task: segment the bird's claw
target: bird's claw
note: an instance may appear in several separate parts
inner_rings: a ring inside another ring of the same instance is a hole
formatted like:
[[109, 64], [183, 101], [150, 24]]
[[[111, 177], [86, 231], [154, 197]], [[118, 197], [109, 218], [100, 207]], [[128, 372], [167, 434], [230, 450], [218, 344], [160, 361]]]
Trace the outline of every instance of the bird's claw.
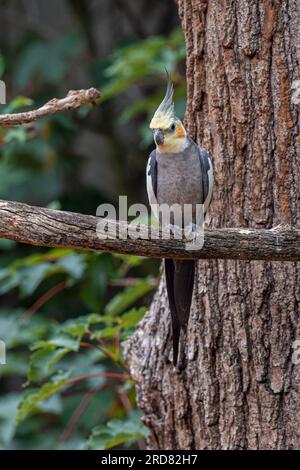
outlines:
[[173, 236], [170, 238], [178, 239], [182, 239], [183, 237], [183, 230], [179, 226], [171, 224], [169, 224], [165, 226], [165, 229]]
[[194, 243], [196, 242], [199, 228], [196, 224], [192, 223], [191, 223], [185, 227], [184, 232], [185, 238]]

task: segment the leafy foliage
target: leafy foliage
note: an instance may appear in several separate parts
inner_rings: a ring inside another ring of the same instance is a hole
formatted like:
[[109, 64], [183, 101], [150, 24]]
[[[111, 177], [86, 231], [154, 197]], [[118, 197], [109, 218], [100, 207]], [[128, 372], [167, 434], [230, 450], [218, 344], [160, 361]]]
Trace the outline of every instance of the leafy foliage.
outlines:
[[[100, 87], [102, 92], [102, 101], [117, 97], [121, 94], [129, 91], [134, 87], [139, 86], [141, 82], [145, 85], [153, 83], [153, 79], [165, 87], [166, 79], [166, 69], [171, 75], [176, 87], [176, 95], [177, 113], [179, 117], [183, 117], [185, 102], [185, 83], [176, 69], [178, 64], [185, 59], [185, 51], [184, 40], [182, 31], [177, 29], [168, 38], [161, 36], [151, 37], [145, 40], [124, 46], [117, 49], [104, 61], [93, 63], [93, 71], [96, 82]], [[164, 88], [144, 97], [139, 96], [133, 102], [129, 102], [119, 117], [120, 122], [124, 124], [140, 115], [144, 115], [143, 123], [139, 128], [143, 146], [148, 145], [151, 141], [148, 125], [155, 110], [159, 104], [164, 93]]]
[[146, 430], [141, 422], [139, 413], [135, 411], [130, 414], [127, 420], [112, 420], [105, 425], [101, 425], [94, 428], [87, 444], [89, 448], [93, 450], [102, 449], [107, 449], [126, 443], [128, 448], [133, 441], [146, 437]]
[[36, 39], [32, 41], [25, 47], [18, 63], [15, 76], [16, 86], [21, 88], [26, 86], [33, 77], [38, 77], [40, 84], [55, 84], [63, 78], [66, 72], [66, 68], [69, 61], [76, 56], [80, 55], [83, 50], [83, 39], [78, 31], [74, 31], [52, 42], [46, 42], [40, 39]]
[[[121, 344], [134, 330], [147, 309], [156, 280], [159, 264], [141, 257], [82, 252], [67, 249], [41, 250], [0, 239], [0, 292], [2, 303], [0, 310], [0, 338], [6, 342], [7, 364], [0, 366], [0, 449], [100, 449], [136, 446], [147, 432], [136, 409], [134, 388], [123, 361]], [[69, 114], [55, 115], [28, 126], [0, 129], [0, 197], [60, 209], [94, 213], [99, 202], [111, 202], [121, 191], [139, 197], [144, 193], [144, 169], [151, 135], [148, 128], [150, 117], [164, 94], [166, 66], [176, 85], [176, 113], [182, 117], [184, 110], [185, 83], [179, 69], [185, 55], [182, 31], [176, 30], [168, 36], [152, 36], [142, 40], [132, 38], [120, 44], [107, 57], [91, 56], [87, 36], [77, 23], [69, 32], [48, 41], [37, 31], [17, 35], [18, 39], [14, 45], [4, 39], [0, 53], [0, 77], [6, 81], [11, 100], [0, 112], [17, 112], [41, 105], [54, 96], [63, 96], [66, 90], [79, 85], [74, 79], [74, 69], [80, 68], [80, 81], [101, 88], [102, 102], [90, 115], [88, 107]], [[82, 177], [92, 157], [85, 145], [78, 145], [86, 132], [99, 139], [103, 148], [96, 157], [98, 161], [107, 146], [109, 154], [95, 188], [92, 183], [95, 164], [93, 159], [86, 176]], [[116, 174], [116, 186], [110, 194], [105, 191], [106, 174]]]
[[[55, 447], [64, 448], [60, 438], [64, 433], [63, 426], [67, 426], [64, 405], [65, 399], [76, 396], [82, 399], [96, 388], [98, 397], [112, 387], [110, 406], [97, 413], [99, 427], [94, 431], [89, 441], [90, 447], [107, 448], [124, 443], [131, 443], [145, 435], [145, 430], [136, 414], [124, 409], [119, 397], [125, 395], [130, 407], [134, 409], [134, 396], [131, 382], [124, 365], [121, 353], [120, 342], [131, 334], [137, 323], [145, 313], [145, 307], [131, 307], [153, 289], [153, 278], [148, 276], [141, 279], [134, 278], [134, 286], [120, 288], [112, 287], [116, 292], [105, 306], [93, 312], [58, 321], [59, 313], [51, 318], [43, 316], [43, 304], [40, 310], [21, 307], [0, 310], [0, 327], [1, 335], [5, 340], [8, 352], [7, 364], [0, 367], [0, 375], [4, 379], [17, 376], [22, 379], [26, 373], [26, 380], [24, 391], [7, 395], [9, 413], [0, 400], [0, 425], [6, 428], [0, 446], [24, 448], [24, 426], [33, 424], [38, 419], [41, 425], [51, 420], [53, 434], [57, 436]], [[106, 259], [105, 265], [110, 267], [106, 274], [105, 286], [100, 292], [95, 282], [93, 297], [106, 298], [111, 287], [110, 282], [123, 280], [122, 274], [145, 264], [147, 260], [131, 256], [110, 255], [94, 253], [81, 253], [63, 249], [54, 249], [15, 260], [1, 271], [2, 281], [2, 293], [18, 291], [23, 303], [32, 298], [38, 289], [47, 288], [40, 298], [51, 291], [50, 283], [55, 285], [58, 279], [63, 279], [64, 289], [81, 294], [81, 303], [77, 301], [77, 311], [88, 312], [89, 302], [85, 303], [84, 291], [91, 266], [93, 271], [95, 264], [101, 267], [100, 259]], [[76, 432], [77, 444], [84, 447], [89, 429]], [[49, 297], [46, 305], [54, 312], [55, 298]], [[61, 299], [58, 310], [64, 309], [65, 301]], [[116, 427], [121, 425], [123, 431], [118, 433]], [[119, 420], [112, 418], [117, 415]], [[42, 443], [36, 443], [37, 447]]]
[[116, 96], [125, 91], [131, 86], [142, 80], [149, 79], [156, 75], [160, 76], [164, 82], [166, 69], [170, 73], [174, 73], [177, 63], [185, 58], [185, 50], [182, 30], [175, 30], [167, 40], [162, 36], [157, 36], [119, 48], [112, 53], [106, 60], [108, 64], [103, 72], [105, 84], [102, 88], [103, 99], [109, 99]]

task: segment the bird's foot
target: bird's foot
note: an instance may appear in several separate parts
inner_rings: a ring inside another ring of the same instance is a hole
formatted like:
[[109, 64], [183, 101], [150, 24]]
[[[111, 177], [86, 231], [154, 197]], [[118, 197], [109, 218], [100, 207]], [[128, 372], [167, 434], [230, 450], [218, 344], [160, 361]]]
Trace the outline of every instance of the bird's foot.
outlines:
[[164, 227], [166, 231], [168, 231], [170, 235], [173, 235], [169, 238], [179, 239], [182, 239], [183, 237], [183, 232], [182, 228], [176, 225], [170, 224], [169, 224]]
[[203, 247], [204, 241], [204, 237], [203, 226], [200, 226], [193, 223], [191, 223], [185, 227], [184, 231], [184, 235], [187, 242], [185, 246], [187, 250], [199, 250]]
[[185, 238], [193, 243], [195, 243], [197, 238], [197, 235], [200, 227], [193, 223], [191, 223], [185, 227], [184, 232]]

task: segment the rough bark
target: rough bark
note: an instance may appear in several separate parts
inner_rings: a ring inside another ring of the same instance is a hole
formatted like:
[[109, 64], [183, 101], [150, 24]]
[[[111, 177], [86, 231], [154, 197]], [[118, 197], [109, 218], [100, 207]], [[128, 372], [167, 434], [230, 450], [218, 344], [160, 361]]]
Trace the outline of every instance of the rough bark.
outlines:
[[[94, 216], [37, 207], [17, 202], [0, 200], [0, 237], [31, 245], [49, 247], [66, 247], [84, 250], [124, 253], [136, 255], [160, 258], [193, 259], [247, 259], [300, 261], [300, 231], [288, 227], [280, 226], [271, 230], [217, 229], [208, 229], [205, 233], [203, 249], [195, 250], [187, 250], [185, 240], [167, 239], [152, 239], [145, 236], [137, 239], [129, 237], [124, 238], [123, 234], [130, 233], [130, 225], [124, 222], [103, 219], [109, 230], [97, 224], [102, 220]], [[141, 234], [148, 234], [148, 227], [140, 225]], [[119, 234], [123, 235], [119, 239]]]
[[[187, 335], [181, 339], [181, 367], [176, 369], [172, 366], [169, 311], [163, 279], [148, 314], [126, 346], [126, 357], [136, 383], [138, 402], [150, 430], [149, 444], [152, 449], [300, 449], [300, 367], [292, 362], [293, 341], [300, 338], [300, 274], [299, 263], [279, 263], [217, 260], [199, 262], [194, 297]], [[295, 100], [295, 83], [299, 80], [300, 8], [298, 1], [216, 0], [178, 0], [179, 10], [186, 39], [188, 95], [186, 122], [191, 133], [213, 156], [216, 183], [213, 201], [210, 211], [211, 225], [218, 227], [270, 228], [282, 223], [299, 227], [299, 171], [300, 163], [299, 118], [299, 100]]]

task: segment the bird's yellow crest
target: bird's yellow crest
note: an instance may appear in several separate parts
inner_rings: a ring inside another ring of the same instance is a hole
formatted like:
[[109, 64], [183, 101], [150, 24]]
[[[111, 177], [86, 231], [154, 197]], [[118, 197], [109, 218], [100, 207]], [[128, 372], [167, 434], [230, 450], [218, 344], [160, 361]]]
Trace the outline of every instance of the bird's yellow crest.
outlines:
[[173, 85], [170, 79], [169, 79], [165, 96], [163, 100], [157, 109], [150, 123], [150, 128], [154, 129], [157, 128], [165, 129], [169, 128], [176, 118], [174, 108], [173, 96], [174, 90]]
[[159, 152], [164, 153], [177, 153], [183, 151], [188, 144], [187, 133], [180, 119], [176, 117], [174, 108], [173, 95], [174, 91], [172, 83], [168, 75], [168, 83], [165, 97], [157, 109], [150, 123], [150, 128], [152, 129], [155, 143]]

